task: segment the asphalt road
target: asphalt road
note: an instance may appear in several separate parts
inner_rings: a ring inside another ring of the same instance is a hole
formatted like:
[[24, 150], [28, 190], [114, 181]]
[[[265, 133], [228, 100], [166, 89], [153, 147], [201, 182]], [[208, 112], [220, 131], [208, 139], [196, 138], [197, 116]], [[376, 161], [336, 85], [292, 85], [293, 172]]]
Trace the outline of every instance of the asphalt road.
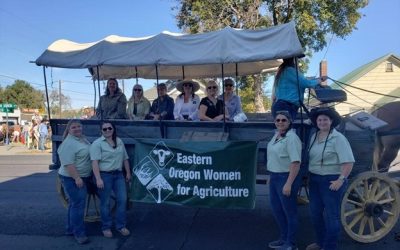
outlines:
[[[55, 187], [56, 172], [47, 170], [51, 157], [47, 152], [27, 155], [17, 154], [12, 155], [0, 154], [0, 249], [108, 249], [159, 249], [168, 250], [183, 249], [187, 250], [206, 249], [235, 249], [239, 250], [248, 249], [268, 249], [268, 242], [274, 240], [278, 237], [278, 231], [268, 204], [268, 190], [266, 185], [257, 185], [257, 193], [256, 208], [252, 210], [236, 210], [193, 208], [164, 205], [134, 203], [132, 208], [128, 211], [128, 227], [132, 233], [130, 237], [123, 237], [114, 232], [116, 237], [108, 240], [102, 236], [99, 222], [87, 223], [87, 230], [91, 242], [84, 246], [79, 246], [72, 237], [64, 235], [64, 223], [66, 215], [66, 210], [61, 203]], [[400, 231], [400, 222], [384, 239], [378, 242], [367, 244], [361, 244], [354, 241], [343, 232], [340, 241], [340, 249], [400, 249], [400, 242], [394, 239], [395, 233]], [[313, 242], [314, 235], [308, 215], [308, 206], [299, 206], [300, 226], [298, 236], [299, 249], [305, 249], [306, 245]]]

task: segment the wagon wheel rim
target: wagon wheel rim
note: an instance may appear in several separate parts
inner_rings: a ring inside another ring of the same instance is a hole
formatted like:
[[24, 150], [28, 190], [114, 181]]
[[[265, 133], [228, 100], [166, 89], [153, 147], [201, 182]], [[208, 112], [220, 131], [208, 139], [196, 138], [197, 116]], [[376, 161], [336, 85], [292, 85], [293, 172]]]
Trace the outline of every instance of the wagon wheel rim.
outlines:
[[358, 176], [351, 184], [344, 195], [341, 206], [341, 222], [347, 234], [353, 239], [359, 242], [367, 243], [377, 241], [387, 235], [396, 224], [399, 217], [400, 198], [397, 187], [393, 181], [387, 175], [375, 172], [366, 172]]

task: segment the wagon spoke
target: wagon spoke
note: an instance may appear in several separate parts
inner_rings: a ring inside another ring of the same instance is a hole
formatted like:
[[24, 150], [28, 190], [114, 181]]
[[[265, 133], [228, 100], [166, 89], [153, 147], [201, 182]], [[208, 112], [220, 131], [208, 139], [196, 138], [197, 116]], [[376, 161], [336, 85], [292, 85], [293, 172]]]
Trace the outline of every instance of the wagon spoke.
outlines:
[[391, 212], [392, 211], [384, 210], [383, 210], [383, 212], [391, 216], [392, 216], [396, 215]]
[[368, 181], [366, 178], [363, 182], [365, 183], [363, 183], [364, 187], [364, 196], [367, 201], [369, 197]]
[[357, 194], [359, 199], [360, 198], [362, 201], [363, 202], [365, 202], [365, 200], [363, 196], [357, 188], [354, 188], [354, 190]]
[[383, 200], [377, 201], [377, 203], [379, 203], [381, 205], [393, 202], [394, 201], [396, 200], [393, 198], [388, 198]]
[[362, 218], [363, 218], [363, 214], [358, 214], [351, 222], [349, 225], [349, 227], [350, 229], [354, 227], [357, 222]]
[[360, 223], [360, 226], [358, 232], [359, 235], [363, 235], [363, 231], [364, 233], [365, 226], [367, 222], [368, 221], [366, 217], [363, 217]]
[[379, 200], [382, 196], [383, 195], [391, 189], [389, 188], [391, 187], [387, 186], [379, 192], [375, 197], [376, 200]]
[[363, 213], [363, 209], [361, 208], [357, 209], [355, 209], [347, 212], [344, 214], [346, 218], [347, 217], [355, 214]]
[[375, 179], [375, 181], [373, 182], [370, 194], [370, 198], [373, 198], [375, 195], [377, 191], [380, 186], [380, 182], [379, 179]]
[[369, 216], [368, 221], [369, 226], [370, 234], [374, 234], [375, 232], [375, 228], [373, 220], [373, 217], [370, 217]]
[[359, 207], [362, 207], [364, 205], [356, 201], [352, 200], [348, 198], [347, 201], [348, 202]]
[[386, 223], [379, 217], [378, 219], [377, 217], [377, 219], [379, 223], [382, 227], [387, 227]]

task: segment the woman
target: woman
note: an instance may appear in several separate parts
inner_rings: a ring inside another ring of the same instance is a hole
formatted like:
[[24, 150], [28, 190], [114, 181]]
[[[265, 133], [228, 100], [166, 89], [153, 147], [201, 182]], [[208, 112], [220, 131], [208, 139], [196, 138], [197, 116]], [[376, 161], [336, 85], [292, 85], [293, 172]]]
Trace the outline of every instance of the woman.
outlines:
[[217, 99], [224, 100], [225, 100], [225, 106], [230, 116], [228, 120], [233, 121], [235, 116], [241, 113], [243, 113], [241, 105], [241, 101], [240, 97], [235, 94], [234, 91], [234, 83], [232, 79], [228, 78], [224, 80], [224, 86], [225, 90], [224, 91], [224, 95], [220, 95]]
[[127, 114], [129, 119], [132, 120], [144, 120], [147, 114], [149, 113], [150, 109], [150, 104], [149, 100], [145, 97], [143, 95], [143, 89], [142, 85], [138, 84], [136, 84], [135, 86], [134, 84], [132, 91], [132, 95], [129, 100], [128, 103], [128, 107]]
[[317, 85], [326, 80], [326, 76], [319, 79], [314, 79], [310, 80], [305, 78], [300, 72], [296, 71], [295, 62], [294, 58], [288, 58], [283, 60], [283, 63], [280, 65], [276, 74], [272, 92], [272, 99], [273, 103], [272, 108], [272, 115], [276, 117], [276, 111], [281, 110], [287, 110], [291, 114], [292, 120], [296, 119], [297, 113], [300, 106], [300, 101], [302, 102], [304, 98], [305, 88], [315, 88]]
[[[207, 92], [207, 96], [203, 98], [202, 99], [200, 103], [199, 110], [199, 117], [201, 121], [222, 121], [224, 118], [224, 116], [223, 101], [217, 99], [218, 89], [218, 85], [213, 79], [206, 84]], [[229, 117], [227, 113], [225, 113], [225, 118], [229, 120]]]
[[325, 250], [337, 249], [337, 245], [341, 227], [340, 218], [340, 204], [347, 185], [347, 179], [353, 167], [354, 159], [350, 145], [348, 141], [342, 134], [334, 129], [340, 123], [341, 119], [340, 115], [334, 110], [330, 108], [319, 108], [310, 111], [310, 118], [313, 123], [317, 125], [318, 131], [311, 137], [309, 149], [309, 164], [310, 180], [309, 184], [311, 217], [317, 237], [317, 241], [306, 248], [309, 250], [326, 249]]
[[[95, 177], [96, 184], [99, 191], [100, 201], [100, 206], [102, 225], [102, 231], [104, 236], [108, 238], [114, 237], [111, 230], [112, 220], [110, 208], [110, 202], [111, 192], [113, 191], [116, 197], [115, 228], [124, 236], [128, 236], [130, 233], [126, 226], [126, 205], [127, 201], [126, 184], [131, 179], [131, 175], [127, 152], [121, 139], [116, 136], [116, 128], [111, 122], [105, 121], [101, 126], [102, 136], [94, 141], [90, 149], [90, 157], [92, 161], [93, 172]], [[126, 172], [126, 178], [123, 174], [122, 167], [123, 165]]]
[[87, 186], [90, 182], [92, 170], [91, 165], [89, 152], [90, 144], [88, 140], [82, 135], [82, 123], [78, 120], [70, 120], [67, 124], [63, 137], [63, 141], [57, 150], [61, 164], [58, 173], [65, 191], [69, 199], [67, 225], [67, 235], [75, 235], [75, 238], [79, 244], [86, 244], [89, 240], [86, 234], [84, 223], [84, 215], [87, 193]]
[[177, 83], [176, 87], [182, 94], [178, 95], [175, 101], [174, 112], [173, 111], [175, 120], [185, 120], [194, 121], [198, 120], [198, 109], [200, 102], [200, 97], [194, 93], [199, 90], [200, 86], [198, 83], [192, 80], [184, 80]]
[[276, 221], [280, 229], [280, 238], [269, 243], [269, 248], [292, 249], [297, 249], [295, 242], [298, 223], [297, 212], [297, 202], [296, 204], [298, 190], [300, 186], [300, 179], [298, 176], [301, 158], [301, 142], [294, 130], [291, 130], [291, 115], [286, 111], [277, 111], [275, 118], [275, 125], [277, 129], [276, 133], [268, 144], [267, 151], [267, 168], [270, 173], [270, 181], [269, 185], [270, 195], [270, 203]]
[[106, 90], [105, 95], [101, 96], [99, 102], [98, 106], [96, 110], [96, 116], [100, 119], [127, 119], [127, 115], [126, 111], [127, 107], [127, 100], [121, 89], [118, 86], [118, 81], [114, 78], [110, 78], [107, 82], [107, 86]]

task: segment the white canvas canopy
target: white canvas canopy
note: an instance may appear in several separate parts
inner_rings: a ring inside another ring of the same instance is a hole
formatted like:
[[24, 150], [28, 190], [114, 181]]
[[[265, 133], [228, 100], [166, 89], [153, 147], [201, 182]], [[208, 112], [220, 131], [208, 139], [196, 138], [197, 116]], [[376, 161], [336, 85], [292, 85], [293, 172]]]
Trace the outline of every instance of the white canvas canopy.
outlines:
[[296, 33], [294, 21], [290, 23], [272, 27], [267, 29], [251, 30], [244, 30], [229, 28], [206, 33], [187, 35], [165, 32], [154, 36], [139, 38], [131, 38], [115, 36], [110, 36], [100, 41], [91, 43], [78, 43], [63, 39], [53, 42], [35, 62], [38, 66], [45, 66], [65, 68], [88, 68], [96, 80], [97, 76], [97, 67], [99, 67], [99, 79], [106, 79], [111, 77], [122, 79], [138, 77], [149, 79], [173, 79], [192, 78], [221, 77], [222, 73], [226, 76], [257, 74], [267, 69], [275, 68], [280, 64], [279, 59], [303, 55], [303, 50]]

